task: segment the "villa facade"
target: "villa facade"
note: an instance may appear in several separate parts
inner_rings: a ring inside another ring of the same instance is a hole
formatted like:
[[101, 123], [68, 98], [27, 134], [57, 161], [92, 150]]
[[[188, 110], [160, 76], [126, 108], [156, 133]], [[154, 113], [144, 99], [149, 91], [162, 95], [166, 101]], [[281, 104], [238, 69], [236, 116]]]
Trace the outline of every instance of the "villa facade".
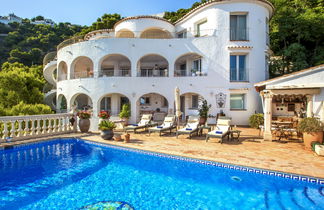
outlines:
[[74, 103], [80, 110], [89, 108], [93, 110], [92, 129], [96, 129], [97, 115], [100, 110], [109, 110], [113, 116], [119, 114], [122, 104], [127, 103], [131, 105], [131, 122], [137, 121], [143, 113], [153, 113], [156, 118], [174, 112], [174, 87], [179, 87], [181, 94], [181, 110], [184, 116], [196, 114], [200, 99], [204, 97], [212, 106], [210, 114], [215, 115], [221, 112], [232, 118], [233, 124], [246, 125], [251, 114], [262, 111], [260, 96], [254, 87], [255, 83], [268, 79], [268, 62], [269, 44], [268, 23], [274, 11], [273, 5], [265, 0], [229, 0], [225, 1], [213, 0], [201, 5], [190, 12], [174, 24], [158, 16], [146, 16], [128, 17], [116, 23], [113, 29], [94, 31], [81, 38], [68, 40], [60, 44], [57, 52], [44, 62], [44, 77], [57, 88], [49, 92], [46, 96], [50, 104], [54, 97], [57, 101], [56, 109], [60, 111], [71, 108]]

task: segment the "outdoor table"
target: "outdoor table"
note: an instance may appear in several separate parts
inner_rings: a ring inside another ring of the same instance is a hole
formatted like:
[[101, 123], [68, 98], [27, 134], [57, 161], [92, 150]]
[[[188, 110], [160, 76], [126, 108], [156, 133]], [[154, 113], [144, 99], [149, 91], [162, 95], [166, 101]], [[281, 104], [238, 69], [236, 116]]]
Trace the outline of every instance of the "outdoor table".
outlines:
[[230, 130], [229, 133], [230, 138], [232, 141], [237, 140], [235, 141], [239, 141], [240, 133], [243, 131], [237, 130]]
[[199, 136], [202, 136], [204, 128], [205, 129], [207, 129], [209, 133], [211, 131], [212, 127], [213, 126], [207, 125], [201, 125], [199, 128], [198, 132]]

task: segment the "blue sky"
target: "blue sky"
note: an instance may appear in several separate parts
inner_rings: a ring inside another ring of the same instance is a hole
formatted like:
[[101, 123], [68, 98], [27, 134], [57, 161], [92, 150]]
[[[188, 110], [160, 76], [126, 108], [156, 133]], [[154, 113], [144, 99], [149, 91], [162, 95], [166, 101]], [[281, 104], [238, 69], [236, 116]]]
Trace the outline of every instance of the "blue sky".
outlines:
[[21, 17], [26, 18], [31, 18], [40, 15], [53, 20], [56, 22], [69, 22], [74, 24], [89, 25], [99, 17], [105, 13], [118, 13], [124, 16], [132, 16], [139, 15], [154, 14], [166, 11], [174, 11], [180, 8], [188, 8], [195, 2], [199, 0], [6, 0], [1, 0], [0, 7], [0, 16], [5, 16], [12, 12]]

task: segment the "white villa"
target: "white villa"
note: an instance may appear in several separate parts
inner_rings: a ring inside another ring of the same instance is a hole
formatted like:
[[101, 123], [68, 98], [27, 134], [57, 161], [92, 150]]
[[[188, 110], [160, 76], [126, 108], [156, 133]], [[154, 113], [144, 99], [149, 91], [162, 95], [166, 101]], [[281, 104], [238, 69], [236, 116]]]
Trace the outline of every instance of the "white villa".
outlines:
[[68, 110], [74, 103], [79, 109], [88, 108], [93, 109], [92, 129], [96, 129], [98, 120], [97, 115], [100, 110], [108, 110], [114, 115], [118, 114], [123, 104], [128, 102], [131, 106], [131, 122], [137, 121], [143, 113], [152, 113], [156, 117], [170, 113], [174, 113], [174, 87], [179, 87], [181, 94], [181, 110], [184, 116], [196, 114], [200, 98], [205, 98], [212, 107], [210, 114], [215, 115], [221, 112], [232, 118], [232, 124], [247, 125], [249, 116], [262, 110], [262, 105], [259, 94], [254, 88], [254, 84], [268, 79], [268, 64], [269, 44], [268, 23], [274, 11], [273, 5], [266, 0], [211, 0], [192, 10], [174, 24], [158, 16], [141, 16], [125, 18], [115, 24], [114, 29], [92, 31], [84, 37], [67, 40], [58, 46], [58, 51], [45, 57], [44, 62], [44, 76], [56, 89], [46, 94], [48, 103], [52, 104], [54, 98], [57, 102], [56, 108], [59, 112], [66, 108], [62, 106], [62, 100], [66, 102]]

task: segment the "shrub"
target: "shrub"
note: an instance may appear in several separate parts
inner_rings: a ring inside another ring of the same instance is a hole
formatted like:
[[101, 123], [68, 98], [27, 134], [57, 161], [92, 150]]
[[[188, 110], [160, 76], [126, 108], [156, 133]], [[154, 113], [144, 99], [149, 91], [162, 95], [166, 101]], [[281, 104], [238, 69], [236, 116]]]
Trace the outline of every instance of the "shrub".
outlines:
[[211, 104], [208, 105], [208, 104], [207, 100], [202, 100], [202, 102], [198, 109], [199, 115], [199, 116], [203, 118], [207, 118], [209, 110], [210, 110], [211, 106]]
[[249, 123], [250, 127], [258, 129], [260, 125], [263, 125], [264, 123], [264, 115], [260, 113], [259, 114], [255, 114], [251, 115], [249, 119]]
[[307, 118], [303, 118], [300, 122], [298, 126], [298, 131], [303, 132], [309, 133], [312, 132], [320, 132], [324, 130], [322, 122], [318, 119], [314, 117], [309, 117]]
[[131, 115], [130, 105], [128, 104], [124, 104], [122, 108], [122, 110], [119, 114], [120, 119], [121, 118], [124, 118], [129, 119], [129, 118]]
[[17, 116], [18, 115], [32, 115], [49, 114], [53, 114], [53, 112], [51, 108], [47, 105], [41, 104], [26, 104], [22, 102], [20, 102], [20, 103], [14, 106], [10, 109], [9, 114], [7, 111], [7, 115]]
[[116, 126], [114, 122], [110, 121], [104, 121], [106, 120], [102, 121], [101, 121], [98, 126], [100, 128], [98, 129], [103, 131], [107, 130], [114, 130], [112, 129], [116, 128]]

